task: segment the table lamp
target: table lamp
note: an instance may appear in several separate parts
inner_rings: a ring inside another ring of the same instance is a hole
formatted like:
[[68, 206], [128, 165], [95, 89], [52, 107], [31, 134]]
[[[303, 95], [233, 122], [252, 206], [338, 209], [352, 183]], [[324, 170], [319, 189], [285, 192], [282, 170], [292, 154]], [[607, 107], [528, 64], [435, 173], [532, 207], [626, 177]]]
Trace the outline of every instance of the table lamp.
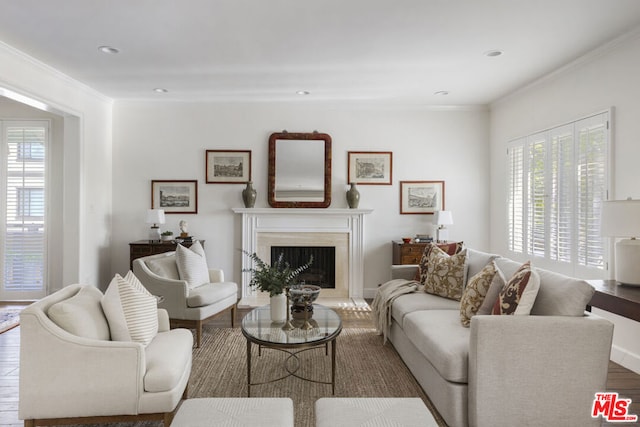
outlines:
[[436, 241], [445, 243], [448, 239], [448, 229], [446, 229], [446, 225], [452, 225], [453, 223], [452, 215], [451, 211], [441, 210], [435, 212], [435, 222], [437, 226], [437, 232]]
[[635, 238], [640, 236], [640, 200], [628, 200], [604, 201], [601, 216], [601, 235], [607, 237], [622, 237], [623, 239], [616, 242], [615, 247], [615, 280], [621, 283], [636, 286], [640, 286], [640, 241]]
[[161, 240], [161, 232], [158, 224], [165, 224], [165, 214], [164, 210], [160, 209], [148, 209], [146, 217], [146, 224], [152, 224], [149, 233], [149, 241], [157, 241]]

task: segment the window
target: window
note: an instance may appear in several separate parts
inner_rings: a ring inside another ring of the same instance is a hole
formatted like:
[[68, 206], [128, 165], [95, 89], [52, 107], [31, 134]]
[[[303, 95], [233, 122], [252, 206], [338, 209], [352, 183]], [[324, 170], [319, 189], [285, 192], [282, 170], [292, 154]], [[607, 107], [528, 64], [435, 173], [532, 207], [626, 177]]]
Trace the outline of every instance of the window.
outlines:
[[607, 188], [609, 137], [609, 113], [605, 112], [552, 129], [533, 134], [510, 142], [508, 150], [508, 249], [513, 252], [542, 258], [549, 261], [573, 264], [574, 268], [601, 269], [605, 267], [604, 246], [599, 227], [602, 201], [606, 200]]
[[2, 160], [1, 181], [1, 192], [4, 206], [0, 214], [3, 225], [1, 232], [0, 258], [2, 285], [2, 295], [6, 297], [9, 293], [16, 298], [28, 296], [28, 293], [43, 290], [45, 286], [46, 267], [46, 155], [49, 135], [48, 122], [8, 122], [0, 122], [2, 133], [2, 144], [0, 151]]

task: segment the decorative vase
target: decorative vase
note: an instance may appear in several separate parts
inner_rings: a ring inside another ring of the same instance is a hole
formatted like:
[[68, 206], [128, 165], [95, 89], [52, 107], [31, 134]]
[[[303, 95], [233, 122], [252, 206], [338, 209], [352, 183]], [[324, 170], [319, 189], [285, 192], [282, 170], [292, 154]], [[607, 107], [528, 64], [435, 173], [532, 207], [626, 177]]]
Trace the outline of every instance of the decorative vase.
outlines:
[[246, 187], [242, 192], [242, 196], [244, 204], [246, 208], [253, 208], [255, 204], [256, 198], [257, 193], [255, 189], [253, 188], [252, 181], [248, 181]]
[[347, 202], [350, 209], [355, 209], [358, 207], [360, 198], [360, 194], [357, 188], [355, 183], [350, 183], [350, 188], [346, 193]]
[[287, 299], [284, 293], [282, 293], [270, 297], [270, 314], [272, 322], [282, 323], [285, 322], [287, 315]]

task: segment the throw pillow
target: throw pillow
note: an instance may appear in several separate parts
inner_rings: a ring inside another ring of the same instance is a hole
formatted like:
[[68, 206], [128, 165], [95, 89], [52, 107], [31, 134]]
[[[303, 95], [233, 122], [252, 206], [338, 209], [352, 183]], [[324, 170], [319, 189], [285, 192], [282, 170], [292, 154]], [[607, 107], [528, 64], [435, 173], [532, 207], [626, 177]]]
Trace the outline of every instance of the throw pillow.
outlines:
[[493, 279], [497, 272], [495, 264], [492, 260], [479, 272], [470, 278], [463, 292], [460, 303], [460, 317], [462, 326], [469, 327], [471, 318], [475, 315], [482, 304], [492, 283]]
[[54, 304], [48, 309], [47, 313], [50, 319], [60, 327], [71, 334], [81, 337], [100, 340], [110, 340], [110, 330], [101, 305], [103, 295], [100, 290], [92, 286], [84, 286], [72, 297]]
[[431, 243], [426, 245], [424, 250], [414, 278], [415, 281], [418, 281], [424, 284], [428, 273], [427, 267], [429, 255], [433, 247], [437, 247], [441, 249], [450, 256], [459, 253], [464, 247], [464, 242], [452, 242], [450, 243]]
[[435, 245], [430, 251], [427, 266], [427, 273], [424, 288], [425, 292], [460, 301], [462, 295], [462, 291], [466, 280], [466, 250], [464, 249], [457, 254], [450, 256]]
[[533, 270], [529, 260], [518, 269], [501, 290], [494, 305], [492, 314], [497, 315], [528, 315], [532, 308], [540, 286], [540, 281], [538, 273]]
[[[479, 315], [488, 315], [492, 314], [493, 307], [497, 299], [500, 292], [505, 285], [506, 281], [502, 272], [496, 264], [496, 273], [493, 278], [484, 300], [478, 310], [476, 314]], [[493, 261], [495, 265], [497, 261]]]
[[190, 289], [209, 283], [209, 272], [204, 251], [199, 241], [197, 241], [187, 248], [179, 244], [176, 249], [176, 262], [180, 278], [182, 280], [186, 281]]
[[146, 345], [154, 338], [158, 331], [157, 299], [147, 291], [130, 271], [124, 278], [116, 273], [102, 299], [102, 306], [110, 328], [112, 341], [130, 341], [139, 342]]

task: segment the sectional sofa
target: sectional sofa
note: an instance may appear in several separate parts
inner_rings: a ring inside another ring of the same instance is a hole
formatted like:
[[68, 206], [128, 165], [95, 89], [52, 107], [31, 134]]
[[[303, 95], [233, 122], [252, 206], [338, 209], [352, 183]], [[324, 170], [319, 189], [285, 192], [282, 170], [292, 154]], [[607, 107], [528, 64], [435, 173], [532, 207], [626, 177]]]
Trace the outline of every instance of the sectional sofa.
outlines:
[[[388, 338], [450, 427], [548, 426], [579, 427], [601, 425], [601, 420], [590, 416], [595, 392], [605, 391], [613, 329], [613, 323], [584, 311], [594, 291], [588, 283], [536, 267], [540, 287], [529, 315], [474, 315], [468, 328], [461, 324], [461, 305], [459, 301], [427, 293], [421, 289], [397, 297], [391, 304], [391, 319]], [[492, 261], [507, 281], [522, 264], [493, 254], [467, 249], [466, 283]], [[392, 266], [392, 278], [413, 280], [418, 266]]]

